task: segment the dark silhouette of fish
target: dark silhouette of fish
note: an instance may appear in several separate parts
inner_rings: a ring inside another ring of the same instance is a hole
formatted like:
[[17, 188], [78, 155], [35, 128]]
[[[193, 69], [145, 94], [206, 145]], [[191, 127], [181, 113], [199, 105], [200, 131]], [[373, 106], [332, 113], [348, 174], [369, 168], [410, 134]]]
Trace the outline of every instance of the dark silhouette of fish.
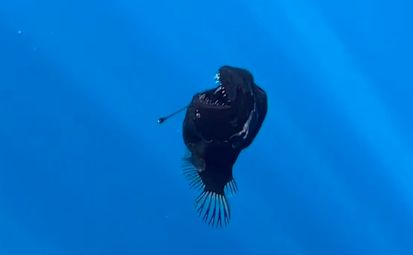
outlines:
[[[183, 125], [183, 139], [190, 153], [185, 159], [186, 165], [184, 173], [192, 186], [202, 191], [195, 201], [197, 211], [204, 221], [211, 225], [220, 226], [228, 224], [231, 216], [230, 208], [226, 194], [230, 193], [235, 194], [237, 190], [237, 186], [233, 176], [233, 166], [240, 152], [251, 144], [258, 132], [263, 122], [267, 112], [267, 97], [265, 91], [255, 84], [252, 74], [244, 69], [228, 66], [222, 66], [215, 76], [217, 87], [194, 95], [187, 109]], [[164, 121], [160, 118], [160, 123]]]

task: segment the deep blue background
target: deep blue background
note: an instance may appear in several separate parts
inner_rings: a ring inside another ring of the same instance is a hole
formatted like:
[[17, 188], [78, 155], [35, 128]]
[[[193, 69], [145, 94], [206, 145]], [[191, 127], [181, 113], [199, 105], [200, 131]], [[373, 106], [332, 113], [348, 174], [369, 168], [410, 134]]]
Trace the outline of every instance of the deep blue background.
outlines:
[[[411, 1], [349, 0], [345, 1], [311, 0], [154, 1], [2, 0], [0, 4], [0, 254], [182, 254], [330, 254], [413, 254], [413, 22]], [[216, 69], [224, 64], [246, 67], [252, 71], [258, 83], [268, 91], [269, 111], [262, 130], [251, 147], [244, 151], [234, 169], [240, 191], [231, 201], [233, 217], [229, 227], [217, 230], [204, 225], [196, 215], [193, 206], [194, 193], [181, 175], [181, 159], [185, 151], [181, 138], [182, 114], [162, 126], [156, 124], [156, 118], [186, 104], [195, 92], [211, 87]]]

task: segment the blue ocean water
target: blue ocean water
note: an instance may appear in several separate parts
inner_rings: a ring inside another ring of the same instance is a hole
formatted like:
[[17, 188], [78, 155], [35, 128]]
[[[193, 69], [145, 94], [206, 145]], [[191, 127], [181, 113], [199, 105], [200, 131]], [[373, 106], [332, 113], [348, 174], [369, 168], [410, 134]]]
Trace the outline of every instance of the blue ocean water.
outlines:
[[[298, 254], [375, 254], [392, 255], [413, 254], [413, 71], [412, 3], [406, 0], [382, 1], [364, 0], [358, 1], [294, 0], [162, 1], [101, 1], [1, 0], [0, 5], [0, 255], [29, 254], [182, 254]], [[225, 64], [248, 68], [254, 74], [256, 82], [267, 91], [269, 102], [267, 119], [253, 144], [242, 153], [233, 170], [240, 190], [231, 200], [232, 216], [230, 225], [221, 229], [211, 228], [197, 217], [192, 203], [196, 193], [189, 188], [181, 173], [181, 160], [186, 150], [181, 137], [183, 113], [161, 126], [156, 123], [157, 118], [187, 104], [194, 93], [214, 86], [213, 76], [218, 68]]]

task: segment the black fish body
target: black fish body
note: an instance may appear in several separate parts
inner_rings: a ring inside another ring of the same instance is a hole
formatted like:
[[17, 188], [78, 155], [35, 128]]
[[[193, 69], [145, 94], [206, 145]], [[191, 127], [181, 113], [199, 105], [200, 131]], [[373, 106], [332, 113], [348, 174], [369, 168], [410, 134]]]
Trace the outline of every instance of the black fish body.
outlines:
[[196, 200], [196, 206], [199, 214], [208, 223], [212, 225], [222, 225], [228, 223], [231, 215], [226, 192], [236, 193], [237, 187], [232, 174], [233, 167], [241, 151], [250, 145], [258, 133], [267, 113], [267, 96], [263, 89], [256, 85], [250, 72], [244, 69], [228, 66], [222, 66], [216, 76], [217, 87], [194, 95], [186, 113], [183, 126], [183, 137], [190, 154], [186, 159], [189, 167], [184, 172], [193, 186], [200, 188], [202, 192]]

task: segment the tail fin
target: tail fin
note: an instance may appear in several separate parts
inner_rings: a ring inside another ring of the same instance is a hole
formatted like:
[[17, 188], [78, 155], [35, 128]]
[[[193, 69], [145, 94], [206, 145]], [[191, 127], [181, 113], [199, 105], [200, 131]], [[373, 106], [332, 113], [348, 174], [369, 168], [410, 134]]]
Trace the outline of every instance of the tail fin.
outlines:
[[212, 226], [217, 226], [221, 227], [228, 224], [231, 216], [231, 213], [228, 201], [225, 194], [220, 194], [213, 192], [204, 190], [197, 198], [195, 201], [195, 206], [199, 216], [202, 217], [203, 221]]
[[200, 174], [195, 167], [186, 161], [184, 166], [183, 173], [186, 178], [189, 182], [190, 186], [195, 189], [201, 191], [201, 192], [195, 200], [195, 207], [199, 215], [203, 221], [212, 226], [217, 227], [221, 227], [230, 223], [231, 213], [229, 203], [227, 198], [227, 194], [234, 194], [238, 191], [237, 185], [234, 179], [232, 178], [228, 181], [222, 189], [211, 189], [210, 185], [204, 182]]

